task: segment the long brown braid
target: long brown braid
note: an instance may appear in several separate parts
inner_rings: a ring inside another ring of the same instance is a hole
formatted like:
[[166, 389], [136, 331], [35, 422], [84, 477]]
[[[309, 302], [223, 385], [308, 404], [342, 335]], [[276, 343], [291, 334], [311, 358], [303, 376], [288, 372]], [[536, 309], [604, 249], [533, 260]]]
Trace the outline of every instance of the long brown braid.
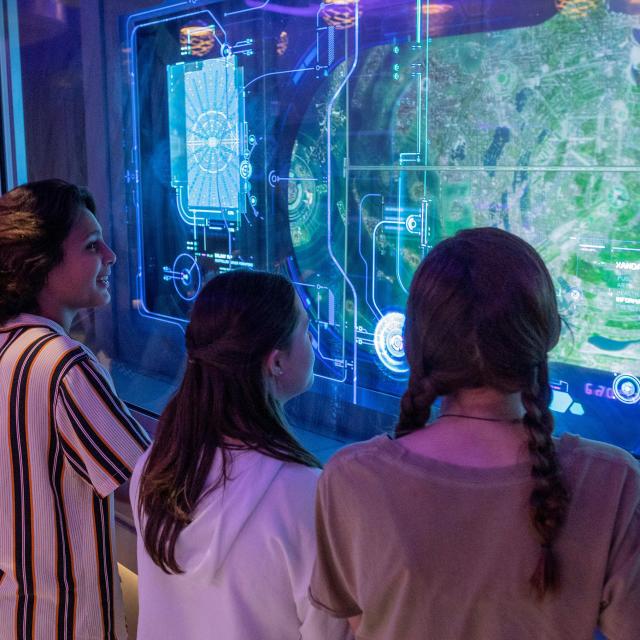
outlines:
[[550, 398], [547, 353], [558, 341], [560, 324], [553, 282], [542, 260], [532, 247], [518, 237], [499, 229], [480, 228], [462, 231], [438, 244], [428, 255], [417, 270], [409, 292], [405, 329], [405, 348], [411, 371], [408, 388], [402, 398], [396, 435], [401, 436], [423, 428], [430, 418], [432, 405], [437, 398], [465, 388], [489, 387], [508, 393], [520, 392], [525, 410], [523, 424], [527, 432], [533, 485], [530, 497], [530, 522], [541, 547], [529, 582], [536, 595], [542, 597], [560, 586], [559, 561], [554, 552], [554, 545], [564, 522], [570, 498], [562, 476], [552, 437], [553, 419], [549, 409]]
[[401, 409], [399, 421], [395, 432], [399, 436], [409, 433], [421, 427], [429, 420], [432, 406], [438, 395], [430, 379], [426, 377], [422, 378], [412, 375], [409, 380], [409, 385], [401, 400]]
[[554, 553], [553, 545], [564, 523], [569, 502], [569, 493], [562, 480], [560, 467], [551, 435], [553, 430], [553, 419], [549, 409], [550, 391], [548, 380], [548, 367], [546, 362], [535, 368], [531, 388], [522, 391], [522, 399], [526, 412], [523, 419], [523, 423], [528, 433], [528, 448], [533, 463], [532, 473], [535, 483], [530, 499], [531, 521], [541, 543], [539, 559], [535, 570], [530, 579], [531, 585], [539, 597], [543, 597], [547, 590], [553, 591], [559, 586], [558, 563]]

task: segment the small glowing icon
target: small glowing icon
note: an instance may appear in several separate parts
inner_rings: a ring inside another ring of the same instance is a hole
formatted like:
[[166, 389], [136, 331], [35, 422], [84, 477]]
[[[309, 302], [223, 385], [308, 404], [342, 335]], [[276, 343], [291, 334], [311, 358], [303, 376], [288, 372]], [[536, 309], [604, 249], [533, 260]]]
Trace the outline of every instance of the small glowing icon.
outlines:
[[557, 381], [551, 380], [550, 384], [552, 395], [549, 409], [555, 412], [564, 414], [568, 411], [574, 415], [581, 416], [585, 414], [584, 406], [573, 399], [569, 392], [569, 387], [567, 382], [561, 380]]
[[405, 373], [409, 369], [405, 359], [403, 332], [405, 317], [402, 313], [396, 312], [389, 312], [380, 319], [374, 331], [374, 348], [381, 362], [386, 368], [395, 373]]
[[582, 18], [586, 16], [599, 6], [603, 4], [603, 0], [555, 0], [556, 9], [565, 16], [572, 18]]
[[619, 374], [614, 380], [612, 385], [613, 393], [617, 399], [625, 404], [637, 404], [640, 400], [640, 380], [634, 376], [629, 374]]
[[271, 170], [268, 175], [268, 181], [271, 187], [275, 188], [275, 187], [280, 181], [280, 177], [274, 172], [276, 171]]
[[181, 53], [184, 55], [192, 55], [198, 57], [203, 57], [212, 51], [215, 43], [215, 29], [213, 25], [189, 25], [180, 28], [180, 39]]
[[247, 160], [243, 160], [240, 164], [239, 172], [241, 177], [246, 180], [250, 178], [252, 174], [253, 169], [251, 164]]
[[194, 257], [185, 253], [181, 253], [175, 260], [171, 271], [167, 271], [173, 283], [177, 293], [183, 300], [188, 301], [195, 299], [201, 287], [201, 276], [199, 267]]
[[348, 29], [354, 26], [356, 19], [356, 5], [358, 8], [358, 16], [362, 16], [362, 10], [357, 0], [327, 0], [322, 6], [320, 14], [327, 25], [334, 27], [339, 30], [343, 30]]
[[441, 15], [446, 13], [452, 10], [453, 6], [450, 4], [441, 4], [431, 2], [422, 6], [422, 15]]
[[289, 40], [288, 34], [286, 31], [282, 31], [279, 36], [277, 42], [276, 49], [277, 55], [281, 56], [284, 55], [288, 48]]

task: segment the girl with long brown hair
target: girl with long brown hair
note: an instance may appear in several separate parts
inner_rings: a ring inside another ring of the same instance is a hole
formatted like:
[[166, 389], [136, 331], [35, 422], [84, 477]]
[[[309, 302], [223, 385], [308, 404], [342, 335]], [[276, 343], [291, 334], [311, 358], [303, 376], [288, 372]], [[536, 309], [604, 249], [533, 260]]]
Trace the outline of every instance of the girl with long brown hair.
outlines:
[[[328, 463], [318, 489], [318, 558], [311, 584], [313, 603], [335, 616], [349, 618], [358, 636], [369, 640], [441, 638], [449, 640], [589, 639], [598, 625], [611, 640], [640, 638], [640, 476], [638, 463], [621, 449], [571, 436], [553, 437], [547, 353], [557, 344], [561, 328], [553, 282], [540, 256], [523, 239], [494, 228], [464, 230], [438, 244], [418, 267], [408, 295], [404, 343], [410, 368], [409, 385], [402, 399], [395, 440], [384, 436], [343, 450]], [[441, 398], [439, 413], [433, 406]]]
[[186, 333], [187, 367], [180, 388], [163, 412], [151, 451], [141, 459], [132, 477], [131, 498], [138, 530], [138, 562], [140, 605], [138, 638], [223, 638], [229, 640], [339, 639], [347, 636], [348, 626], [310, 607], [307, 590], [315, 553], [313, 507], [319, 462], [296, 441], [287, 428], [281, 405], [307, 389], [313, 380], [313, 356], [306, 313], [291, 283], [281, 276], [264, 272], [239, 270], [219, 275], [209, 282], [197, 297]]

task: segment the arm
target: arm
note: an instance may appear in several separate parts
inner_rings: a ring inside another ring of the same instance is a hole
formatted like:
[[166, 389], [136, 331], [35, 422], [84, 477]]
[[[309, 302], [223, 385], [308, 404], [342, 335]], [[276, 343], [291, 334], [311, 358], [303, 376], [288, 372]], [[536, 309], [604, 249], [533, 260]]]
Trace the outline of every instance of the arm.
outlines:
[[131, 416], [123, 403], [117, 396], [107, 375], [95, 362], [87, 358], [76, 362], [61, 379], [55, 401], [54, 411], [56, 428], [65, 457], [70, 466], [103, 497], [113, 492], [117, 487], [128, 479], [137, 460], [150, 443], [149, 436]]
[[341, 618], [349, 618], [350, 627], [355, 630], [360, 623], [362, 612], [356, 598], [355, 565], [357, 551], [354, 546], [353, 532], [348, 525], [350, 519], [345, 514], [350, 512], [349, 506], [345, 505], [346, 487], [341, 484], [339, 475], [334, 477], [330, 470], [326, 470], [321, 476], [317, 491], [315, 517], [316, 523], [317, 556], [311, 580], [310, 595], [315, 606], [326, 611], [331, 615]]
[[635, 640], [640, 637], [640, 557], [640, 505], [637, 505], [631, 515], [625, 514], [621, 519], [618, 538], [612, 546], [607, 578], [603, 590], [599, 626], [604, 636], [610, 640]]
[[333, 617], [326, 612], [313, 606], [309, 598], [308, 589], [316, 553], [316, 547], [314, 525], [314, 505], [317, 476], [315, 472], [308, 469], [296, 469], [287, 480], [288, 490], [287, 500], [291, 513], [293, 528], [288, 535], [288, 541], [282, 549], [286, 556], [287, 569], [300, 626], [299, 630], [301, 640], [346, 640], [353, 638], [346, 620]]

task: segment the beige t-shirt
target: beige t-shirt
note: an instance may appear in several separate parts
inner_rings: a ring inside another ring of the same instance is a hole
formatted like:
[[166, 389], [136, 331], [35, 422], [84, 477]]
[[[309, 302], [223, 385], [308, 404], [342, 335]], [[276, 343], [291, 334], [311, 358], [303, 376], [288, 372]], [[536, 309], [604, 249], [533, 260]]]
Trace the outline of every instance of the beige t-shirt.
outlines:
[[540, 602], [530, 593], [529, 581], [540, 551], [529, 522], [528, 503], [532, 485], [529, 462], [509, 467], [482, 469], [463, 467], [421, 457], [405, 449], [400, 443], [383, 436], [343, 449], [328, 464], [319, 483], [317, 503], [318, 556], [309, 591], [315, 605], [340, 618], [363, 614], [357, 636], [359, 640], [591, 640], [598, 625], [610, 640], [640, 640], [640, 464], [623, 450], [566, 434], [555, 443], [573, 497], [564, 527], [554, 548], [561, 563], [561, 590]]

